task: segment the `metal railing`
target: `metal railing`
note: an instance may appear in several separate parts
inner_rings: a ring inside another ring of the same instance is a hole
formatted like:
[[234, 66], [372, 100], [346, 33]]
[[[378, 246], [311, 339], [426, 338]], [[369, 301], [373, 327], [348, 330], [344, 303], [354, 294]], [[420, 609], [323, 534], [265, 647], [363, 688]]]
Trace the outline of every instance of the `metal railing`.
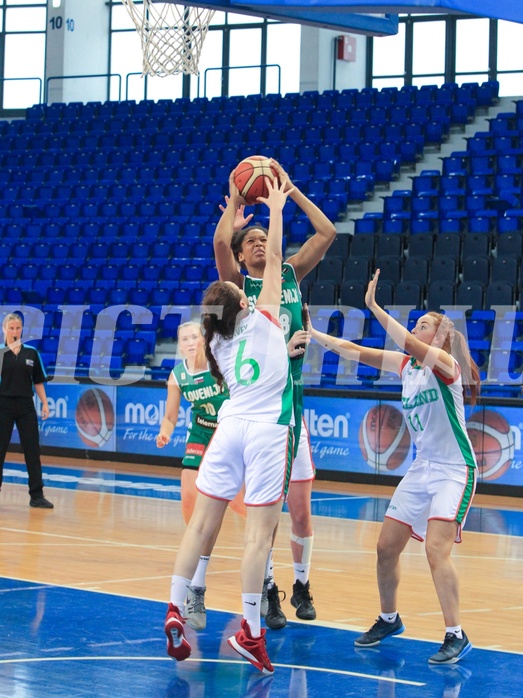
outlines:
[[79, 75], [57, 76], [52, 76], [46, 79], [44, 98], [44, 103], [47, 103], [49, 92], [49, 85], [51, 81], [60, 81], [72, 79], [110, 78], [114, 77], [118, 78], [118, 101], [121, 101], [122, 93], [122, 76], [118, 73], [104, 73], [102, 74]]
[[212, 71], [227, 71], [247, 69], [256, 69], [277, 68], [278, 72], [278, 88], [277, 92], [281, 95], [281, 66], [278, 64], [260, 64], [256, 65], [232, 66], [227, 66], [211, 68], [207, 68], [204, 72], [204, 83], [203, 96], [206, 97], [207, 87], [207, 74]]

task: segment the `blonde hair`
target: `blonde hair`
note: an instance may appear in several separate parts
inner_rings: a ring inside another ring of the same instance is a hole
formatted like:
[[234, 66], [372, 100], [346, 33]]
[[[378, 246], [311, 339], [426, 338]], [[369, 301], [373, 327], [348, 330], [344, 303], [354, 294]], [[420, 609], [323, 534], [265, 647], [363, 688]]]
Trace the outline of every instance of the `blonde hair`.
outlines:
[[5, 316], [5, 317], [2, 324], [2, 328], [4, 335], [4, 341], [6, 337], [6, 332], [7, 324], [11, 321], [15, 320], [20, 322], [23, 329], [23, 320], [22, 316], [16, 313], [10, 313]]
[[202, 328], [200, 323], [195, 321], [188, 321], [179, 325], [177, 331], [177, 336], [179, 337], [180, 330], [191, 327], [197, 328], [202, 335], [203, 335]]
[[425, 313], [436, 321], [436, 336], [442, 338], [441, 347], [455, 358], [461, 368], [464, 398], [474, 406], [480, 390], [480, 372], [478, 367], [471, 355], [464, 335], [455, 328], [454, 324], [448, 316], [434, 311], [430, 311]]

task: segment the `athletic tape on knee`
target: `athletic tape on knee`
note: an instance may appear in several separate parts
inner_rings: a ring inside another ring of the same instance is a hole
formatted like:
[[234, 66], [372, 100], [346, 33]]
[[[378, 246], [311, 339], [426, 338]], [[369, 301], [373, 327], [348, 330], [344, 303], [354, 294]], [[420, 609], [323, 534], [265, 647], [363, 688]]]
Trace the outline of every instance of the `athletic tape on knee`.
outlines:
[[311, 565], [310, 564], [312, 553], [314, 537], [314, 533], [310, 536], [303, 538], [299, 537], [295, 535], [291, 532], [290, 537], [291, 541], [296, 543], [302, 546], [302, 555], [301, 564]]

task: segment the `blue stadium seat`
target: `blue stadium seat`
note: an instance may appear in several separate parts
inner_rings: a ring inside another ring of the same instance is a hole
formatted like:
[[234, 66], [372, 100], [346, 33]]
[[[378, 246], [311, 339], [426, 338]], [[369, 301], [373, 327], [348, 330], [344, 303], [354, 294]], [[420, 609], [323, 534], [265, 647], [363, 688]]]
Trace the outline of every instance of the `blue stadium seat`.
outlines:
[[365, 301], [366, 283], [359, 281], [352, 281], [348, 280], [343, 282], [340, 286], [340, 303], [341, 305], [359, 308], [365, 308]]
[[368, 256], [352, 256], [345, 260], [343, 281], [349, 282], [360, 281], [367, 283], [370, 277], [370, 263], [373, 258]]
[[432, 257], [434, 250], [434, 236], [429, 233], [419, 233], [421, 234], [411, 235], [408, 239], [408, 252], [409, 256], [420, 256], [428, 258]]
[[515, 299], [515, 286], [509, 282], [503, 281], [493, 281], [487, 285], [485, 293], [485, 306], [487, 309], [496, 306], [513, 306]]
[[335, 283], [326, 281], [316, 281], [311, 285], [309, 297], [309, 304], [312, 306], [334, 306], [337, 301], [338, 286]]
[[474, 310], [481, 310], [484, 306], [483, 302], [484, 300], [484, 284], [479, 281], [462, 281], [458, 286], [456, 293], [456, 304], [470, 307]]
[[462, 265], [462, 278], [464, 282], [479, 282], [485, 285], [488, 283], [490, 276], [490, 261], [488, 255], [472, 255], [465, 258]]
[[454, 305], [455, 301], [455, 286], [453, 282], [436, 280], [428, 284], [427, 293], [427, 310], [431, 310], [438, 311], [443, 308], [448, 308]]
[[337, 284], [341, 283], [343, 275], [343, 259], [338, 256], [330, 255], [330, 249], [326, 256], [322, 259], [318, 265], [317, 280], [322, 281], [331, 281]]

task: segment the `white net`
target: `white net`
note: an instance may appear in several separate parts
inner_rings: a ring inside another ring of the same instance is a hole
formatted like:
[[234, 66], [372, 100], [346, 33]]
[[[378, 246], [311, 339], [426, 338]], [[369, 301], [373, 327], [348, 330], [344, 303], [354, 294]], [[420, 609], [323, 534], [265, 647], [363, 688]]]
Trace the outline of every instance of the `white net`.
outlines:
[[180, 73], [197, 75], [202, 46], [215, 10], [179, 5], [151, 0], [140, 2], [133, 0], [122, 0], [130, 15], [140, 36], [143, 55], [143, 75], [166, 76]]

